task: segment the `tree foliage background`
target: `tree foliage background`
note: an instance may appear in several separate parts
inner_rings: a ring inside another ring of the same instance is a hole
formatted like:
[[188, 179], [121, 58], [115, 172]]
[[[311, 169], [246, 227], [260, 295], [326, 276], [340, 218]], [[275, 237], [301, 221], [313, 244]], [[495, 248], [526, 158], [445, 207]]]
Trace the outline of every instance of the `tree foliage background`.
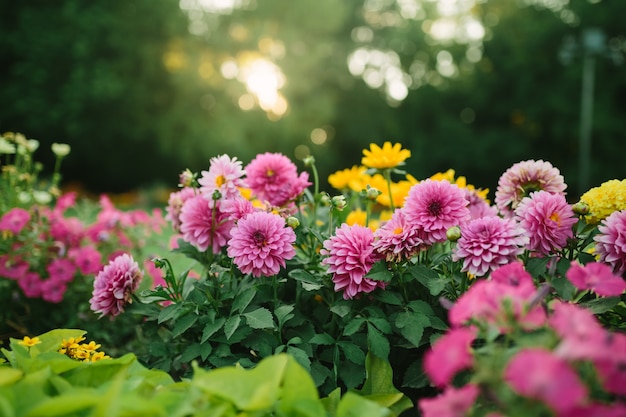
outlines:
[[[247, 162], [259, 152], [282, 152], [296, 160], [309, 153], [316, 157], [322, 177], [360, 162], [361, 150], [371, 143], [400, 142], [413, 153], [406, 169], [420, 179], [451, 167], [475, 185], [495, 189], [498, 176], [515, 162], [529, 158], [549, 160], [563, 172], [572, 198], [579, 194], [579, 136], [582, 58], [576, 55], [566, 66], [558, 58], [568, 35], [579, 41], [585, 28], [598, 27], [606, 34], [606, 52], [621, 58], [626, 50], [626, 2], [614, 0], [304, 0], [290, 2], [266, 0], [32, 0], [20, 1], [0, 0], [0, 131], [19, 131], [42, 142], [39, 156], [50, 165], [49, 145], [53, 142], [71, 143], [73, 153], [65, 162], [65, 180], [82, 182], [89, 190], [115, 192], [162, 183], [175, 187], [178, 172], [188, 167], [196, 171], [208, 168], [208, 158], [225, 152]], [[603, 55], [596, 58], [590, 187], [609, 179], [626, 177], [624, 133], [626, 129], [626, 68]]]

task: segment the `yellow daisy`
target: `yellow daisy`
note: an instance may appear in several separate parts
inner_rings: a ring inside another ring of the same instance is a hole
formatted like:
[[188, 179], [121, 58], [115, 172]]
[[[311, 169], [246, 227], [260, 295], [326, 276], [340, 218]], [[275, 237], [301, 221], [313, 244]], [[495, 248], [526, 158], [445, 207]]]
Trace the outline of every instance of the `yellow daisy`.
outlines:
[[334, 188], [341, 191], [347, 189], [353, 189], [353, 185], [360, 184], [361, 178], [364, 174], [366, 170], [366, 167], [353, 165], [351, 168], [338, 171], [328, 176], [328, 180], [329, 184]]
[[29, 338], [31, 337], [26, 336], [22, 339], [24, 340], [19, 341], [19, 344], [28, 347], [32, 347], [42, 342], [40, 340], [38, 337]]
[[363, 150], [364, 156], [361, 161], [363, 165], [369, 168], [381, 169], [388, 169], [396, 167], [402, 164], [405, 160], [411, 156], [411, 151], [406, 149], [402, 149], [402, 146], [399, 142], [393, 145], [388, 141], [384, 143], [382, 148], [375, 144], [370, 144], [370, 149]]
[[591, 224], [595, 224], [606, 218], [614, 212], [626, 209], [626, 180], [621, 180], [613, 179], [603, 183], [598, 187], [593, 188], [589, 190], [581, 196], [580, 200], [589, 206], [589, 214], [586, 218], [586, 221]]

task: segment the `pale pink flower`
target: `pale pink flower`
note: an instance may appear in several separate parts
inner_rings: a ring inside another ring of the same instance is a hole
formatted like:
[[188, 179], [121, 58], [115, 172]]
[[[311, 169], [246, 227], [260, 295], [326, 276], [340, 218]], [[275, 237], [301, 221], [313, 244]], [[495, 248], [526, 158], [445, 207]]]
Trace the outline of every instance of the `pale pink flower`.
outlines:
[[94, 246], [84, 246], [77, 248], [71, 248], [68, 253], [68, 255], [73, 261], [83, 275], [89, 275], [96, 274], [102, 267], [102, 255]]
[[555, 350], [555, 354], [563, 358], [570, 360], [592, 360], [599, 359], [606, 356], [609, 352], [606, 342], [608, 334], [594, 315], [588, 310], [578, 305], [562, 302], [555, 302], [553, 308], [553, 312], [548, 321], [549, 324], [560, 337], [561, 339]]
[[67, 283], [72, 281], [77, 270], [77, 266], [75, 265], [73, 261], [67, 258], [55, 258], [50, 261], [46, 266], [46, 270], [48, 274], [50, 279], [54, 279], [63, 283]]
[[242, 162], [235, 157], [231, 158], [227, 155], [221, 155], [210, 159], [209, 171], [201, 171], [201, 177], [198, 181], [202, 193], [210, 197], [217, 190], [225, 200], [242, 196], [238, 188], [247, 186], [243, 179], [245, 172], [242, 166]]
[[230, 231], [232, 236], [228, 243], [227, 252], [242, 273], [246, 274], [251, 273], [254, 277], [276, 275], [286, 264], [286, 260], [292, 259], [296, 253], [293, 245], [296, 239], [295, 231], [287, 226], [284, 219], [276, 214], [260, 211], [249, 214], [238, 221], [236, 226]]
[[350, 226], [344, 223], [341, 227], [337, 228], [334, 236], [324, 242], [320, 254], [326, 256], [321, 262], [329, 266], [328, 272], [333, 274], [334, 288], [336, 292], [343, 291], [343, 299], [350, 299], [361, 293], [370, 293], [379, 287], [384, 288], [386, 283], [364, 277], [371, 269], [373, 265], [381, 257], [375, 251], [373, 246], [374, 236], [370, 228], [355, 224]]
[[30, 221], [31, 217], [30, 213], [26, 210], [21, 208], [13, 208], [5, 213], [0, 219], [0, 231], [8, 231], [15, 235], [19, 234], [29, 221]]
[[407, 220], [416, 228], [424, 231], [424, 240], [430, 244], [447, 240], [446, 232], [450, 227], [463, 225], [470, 220], [469, 203], [465, 196], [464, 191], [454, 184], [450, 184], [447, 180], [438, 181], [427, 179], [412, 186], [405, 200], [404, 210]]
[[572, 227], [578, 220], [563, 194], [555, 194], [544, 191], [532, 192], [529, 197], [524, 197], [515, 210], [515, 215], [530, 239], [528, 247], [531, 251], [535, 251], [542, 255], [548, 255], [565, 247], [573, 235]]
[[461, 237], [457, 242], [452, 254], [452, 260], [457, 261], [462, 260], [463, 265], [461, 270], [477, 276], [483, 276], [500, 267], [516, 260], [518, 256], [524, 251], [524, 247], [528, 242], [528, 238], [518, 223], [512, 219], [505, 219], [495, 216], [488, 216], [472, 220], [461, 227]]
[[587, 389], [575, 371], [566, 361], [556, 356], [551, 352], [542, 348], [527, 348], [518, 352], [509, 362], [504, 371], [504, 378], [515, 392], [525, 397], [542, 401], [559, 414], [565, 412], [583, 404], [587, 398]]
[[413, 255], [421, 250], [426, 248], [426, 245], [419, 235], [419, 231], [415, 228], [407, 221], [404, 209], [400, 208], [393, 213], [392, 218], [377, 229], [374, 233], [375, 240], [373, 245], [375, 250], [386, 258], [387, 261], [391, 261], [398, 262], [402, 260], [408, 259]]
[[467, 188], [462, 188], [465, 194], [465, 198], [467, 199], [469, 203], [468, 207], [470, 214], [471, 219], [475, 219], [485, 217], [494, 216], [498, 216], [497, 206], [492, 206], [474, 190]]
[[590, 290], [601, 296], [620, 296], [626, 289], [626, 282], [622, 277], [614, 275], [611, 268], [606, 264], [594, 262], [589, 263], [584, 266], [575, 261], [572, 261], [566, 275], [570, 282], [577, 288], [581, 290]]
[[229, 219], [235, 222], [251, 213], [255, 212], [257, 210], [250, 201], [244, 198], [231, 198], [223, 201], [221, 205], [222, 211], [227, 215]]
[[600, 261], [605, 263], [611, 266], [615, 274], [622, 275], [626, 272], [626, 210], [612, 212], [612, 214], [602, 221], [598, 228], [599, 233], [594, 237], [596, 252], [600, 257]]
[[473, 327], [461, 327], [452, 329], [438, 339], [432, 344], [432, 348], [425, 353], [423, 366], [426, 373], [435, 385], [442, 387], [450, 383], [455, 375], [460, 371], [471, 367], [473, 360], [471, 352], [471, 345], [477, 334], [477, 329]]
[[206, 251], [210, 246], [213, 253], [217, 254], [227, 243], [233, 223], [221, 209], [221, 200], [208, 200], [202, 195], [197, 195], [188, 199], [184, 204], [181, 210], [180, 217], [181, 224], [180, 231], [185, 241], [191, 244], [201, 251]]
[[423, 398], [419, 400], [418, 405], [423, 417], [466, 417], [479, 394], [479, 389], [476, 385], [468, 384], [460, 388], [449, 387], [441, 394], [433, 398]]
[[567, 185], [565, 184], [564, 179], [559, 170], [550, 163], [542, 160], [526, 160], [515, 164], [505, 171], [499, 179], [495, 195], [495, 202], [498, 209], [501, 214], [506, 217], [512, 217], [515, 210], [524, 197], [529, 196], [531, 192], [543, 190], [551, 193], [564, 194]]
[[175, 231], [180, 232], [180, 213], [183, 205], [188, 199], [193, 197], [198, 194], [194, 188], [185, 187], [178, 191], [172, 192], [169, 196], [168, 200], [168, 204], [166, 208], [166, 214], [165, 219], [171, 222], [172, 227]]
[[259, 200], [269, 202], [272, 206], [281, 207], [294, 200], [311, 184], [308, 180], [308, 173], [304, 172], [298, 175], [296, 166], [292, 163], [290, 159], [279, 153], [264, 153], [256, 156], [245, 168], [248, 186]]
[[131, 295], [137, 288], [143, 276], [137, 263], [130, 255], [124, 253], [109, 262], [96, 277], [94, 281], [94, 289], [90, 300], [91, 310], [98, 313], [102, 316], [107, 315], [116, 316], [123, 312], [125, 305], [131, 302]]

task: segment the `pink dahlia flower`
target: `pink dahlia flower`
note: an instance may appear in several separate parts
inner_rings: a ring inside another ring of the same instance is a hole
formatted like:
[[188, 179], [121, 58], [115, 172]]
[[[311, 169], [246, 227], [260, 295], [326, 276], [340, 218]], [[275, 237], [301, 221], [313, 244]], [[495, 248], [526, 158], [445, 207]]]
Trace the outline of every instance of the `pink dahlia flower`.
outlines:
[[497, 216], [498, 214], [497, 207], [491, 205], [474, 190], [466, 188], [462, 188], [469, 203], [468, 208], [470, 212], [471, 219], [482, 218], [480, 217]]
[[247, 176], [248, 186], [259, 200], [268, 202], [272, 205], [278, 207], [283, 206], [297, 198], [311, 183], [308, 180], [308, 173], [304, 172], [298, 175], [296, 166], [292, 163], [290, 159], [283, 155], [278, 153], [265, 153], [257, 155], [245, 168]]
[[600, 257], [600, 261], [610, 265], [615, 273], [623, 276], [626, 271], [626, 210], [616, 211], [606, 218], [602, 222], [598, 227], [599, 232], [594, 238], [596, 245], [596, 252]]
[[442, 387], [450, 383], [457, 372], [472, 366], [473, 360], [471, 352], [471, 345], [477, 334], [477, 329], [473, 327], [461, 327], [450, 330], [433, 344], [431, 350], [427, 351], [424, 357], [424, 370], [434, 384], [438, 386]]
[[324, 242], [321, 254], [327, 256], [321, 263], [329, 265], [328, 272], [333, 274], [334, 288], [336, 292], [343, 290], [343, 299], [351, 299], [360, 293], [370, 293], [379, 287], [384, 288], [385, 283], [364, 277], [371, 269], [373, 265], [380, 257], [375, 251], [373, 246], [374, 236], [371, 229], [357, 224], [349, 225], [344, 223], [336, 232], [334, 236]]
[[520, 225], [514, 219], [505, 219], [495, 216], [489, 216], [472, 220], [461, 227], [461, 236], [453, 250], [452, 259], [456, 261], [462, 260], [463, 265], [461, 270], [477, 276], [483, 276], [500, 267], [516, 260], [523, 251], [528, 239]]
[[197, 195], [195, 188], [184, 187], [179, 191], [171, 193], [168, 200], [168, 204], [166, 208], [166, 214], [165, 219], [171, 222], [172, 227], [175, 231], [180, 232], [180, 214], [182, 207], [187, 200]]
[[423, 417], [463, 417], [468, 415], [471, 408], [479, 394], [479, 389], [477, 385], [469, 384], [459, 388], [449, 387], [441, 394], [433, 398], [426, 398], [420, 399], [418, 405]]
[[94, 289], [90, 300], [91, 310], [97, 313], [100, 313], [101, 317], [105, 315], [117, 316], [123, 311], [126, 304], [131, 302], [131, 295], [137, 288], [143, 276], [138, 265], [130, 255], [124, 253], [109, 262], [96, 277], [94, 283]]
[[550, 193], [546, 191], [538, 191], [523, 199], [515, 210], [515, 214], [521, 225], [529, 237], [528, 248], [543, 255], [548, 255], [565, 247], [569, 239], [573, 238], [572, 226], [577, 222], [577, 218], [563, 195]]
[[587, 398], [587, 389], [574, 369], [564, 360], [556, 356], [552, 352], [539, 348], [526, 348], [517, 353], [509, 362], [504, 371], [504, 378], [515, 391], [522, 396], [542, 401], [560, 415], [577, 406], [583, 405]]
[[437, 181], [428, 179], [414, 185], [410, 190], [405, 202], [404, 209], [407, 220], [415, 227], [425, 232], [424, 240], [430, 244], [447, 240], [446, 231], [452, 226], [461, 226], [470, 220], [469, 202], [465, 197], [465, 192], [456, 185], [452, 184], [445, 180]]
[[9, 231], [15, 235], [19, 234], [31, 218], [30, 214], [27, 210], [20, 208], [13, 208], [5, 213], [0, 219], [0, 231]]
[[242, 273], [246, 274], [251, 273], [254, 277], [275, 275], [286, 265], [285, 261], [295, 257], [294, 243], [297, 238], [292, 228], [286, 227], [285, 219], [275, 214], [260, 211], [249, 214], [238, 221], [236, 226], [232, 228], [231, 233], [232, 237], [228, 242], [227, 252]]
[[565, 184], [564, 179], [559, 170], [550, 163], [542, 160], [527, 160], [515, 164], [505, 171], [505, 172], [499, 179], [495, 195], [495, 202], [498, 209], [503, 216], [508, 217], [513, 216], [515, 210], [524, 197], [529, 196], [531, 192], [543, 190], [551, 193], [564, 194], [567, 185]]
[[399, 262], [404, 259], [408, 259], [414, 254], [426, 247], [424, 242], [419, 235], [419, 231], [410, 224], [407, 220], [403, 209], [397, 209], [393, 214], [391, 219], [385, 223], [374, 232], [374, 236], [375, 240], [373, 245], [375, 250], [389, 261]]
[[180, 227], [180, 231], [184, 240], [194, 246], [201, 251], [206, 251], [210, 246], [213, 253], [217, 254], [227, 243], [233, 223], [221, 209], [221, 200], [209, 201], [204, 195], [196, 195], [186, 201], [181, 209], [180, 218], [181, 223]]
[[572, 261], [566, 275], [570, 282], [577, 288], [581, 290], [590, 290], [601, 296], [620, 296], [626, 289], [626, 282], [622, 277], [614, 275], [610, 267], [606, 264], [593, 262], [582, 266], [579, 262]]
[[198, 181], [201, 186], [202, 193], [208, 196], [212, 196], [215, 191], [219, 191], [224, 199], [235, 198], [241, 196], [239, 187], [245, 187], [246, 185], [243, 179], [245, 172], [242, 167], [242, 163], [235, 157], [231, 158], [227, 155], [220, 156], [211, 158], [209, 170], [201, 172], [202, 176]]
[[241, 198], [235, 198], [224, 200], [221, 205], [222, 211], [228, 215], [229, 219], [235, 222], [235, 223], [249, 214], [255, 212], [257, 210], [250, 201], [244, 198], [240, 197]]

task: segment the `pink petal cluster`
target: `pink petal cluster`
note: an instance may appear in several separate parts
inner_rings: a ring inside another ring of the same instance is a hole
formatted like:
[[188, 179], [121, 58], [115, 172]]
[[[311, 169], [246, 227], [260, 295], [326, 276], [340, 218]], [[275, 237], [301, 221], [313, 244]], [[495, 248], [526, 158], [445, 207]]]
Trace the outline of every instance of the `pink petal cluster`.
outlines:
[[259, 211], [249, 214], [238, 221], [236, 226], [231, 229], [231, 237], [228, 243], [227, 252], [242, 273], [247, 274], [249, 273], [256, 277], [263, 276], [273, 276], [279, 272], [281, 267], [285, 267], [286, 261], [294, 257], [296, 252], [293, 246], [296, 239], [293, 229], [287, 227], [284, 219], [276, 214]]
[[479, 389], [476, 385], [468, 384], [460, 388], [449, 387], [441, 394], [433, 398], [426, 398], [420, 399], [418, 405], [423, 417], [466, 417], [479, 394]]
[[221, 211], [221, 200], [209, 200], [203, 195], [196, 195], [186, 200], [182, 207], [180, 214], [180, 231], [184, 240], [194, 246], [201, 251], [206, 251], [210, 246], [212, 253], [217, 254], [225, 246], [230, 238], [230, 233], [233, 223], [229, 218], [228, 214]]
[[461, 270], [477, 276], [484, 276], [502, 266], [514, 261], [523, 252], [528, 239], [520, 225], [514, 219], [505, 219], [495, 216], [488, 216], [471, 220], [461, 228], [461, 238], [456, 242], [456, 246], [453, 250], [452, 257], [454, 261], [462, 261], [463, 265]]
[[335, 235], [323, 242], [323, 248], [320, 253], [325, 256], [321, 263], [329, 266], [328, 272], [333, 274], [334, 288], [336, 292], [343, 291], [343, 299], [351, 299], [360, 293], [370, 293], [379, 287], [384, 288], [385, 283], [364, 277], [371, 269], [373, 265], [380, 257], [375, 251], [373, 246], [374, 236], [370, 228], [355, 224], [350, 226], [345, 223], [337, 229]]
[[30, 221], [31, 217], [30, 213], [26, 210], [21, 208], [13, 208], [5, 213], [0, 219], [0, 231], [9, 231], [15, 235], [19, 234], [26, 224]]
[[601, 296], [620, 296], [626, 289], [626, 282], [622, 277], [614, 275], [611, 268], [606, 264], [594, 262], [589, 263], [584, 266], [575, 261], [572, 261], [566, 275], [570, 282], [577, 288], [581, 290], [590, 290]]
[[432, 382], [438, 386], [442, 387], [450, 383], [455, 375], [461, 370], [472, 367], [473, 361], [473, 357], [471, 351], [471, 345], [477, 334], [477, 329], [473, 327], [460, 327], [451, 330], [437, 340], [425, 354], [423, 364], [424, 370]]
[[474, 190], [467, 188], [463, 188], [465, 196], [469, 203], [468, 207], [470, 214], [471, 219], [475, 219], [483, 217], [494, 216], [498, 216], [498, 211], [496, 206], [489, 205], [487, 201], [477, 194], [476, 190]]
[[547, 255], [563, 249], [573, 237], [572, 227], [578, 220], [571, 207], [562, 194], [555, 194], [545, 191], [537, 191], [522, 199], [515, 211], [515, 215], [530, 239], [528, 246], [531, 251], [535, 251], [542, 255]]
[[615, 273], [623, 276], [626, 271], [626, 210], [614, 212], [605, 219], [602, 222], [598, 227], [599, 232], [594, 238], [596, 245], [596, 252], [600, 257], [600, 261], [610, 265]]
[[210, 165], [208, 171], [202, 171], [201, 176], [198, 180], [201, 192], [205, 195], [212, 196], [215, 191], [219, 191], [221, 196], [225, 199], [240, 197], [239, 187], [245, 187], [246, 185], [243, 179], [245, 172], [240, 161], [235, 157], [231, 158], [227, 155], [210, 158]]
[[587, 397], [587, 389], [574, 369], [564, 360], [558, 357], [548, 350], [541, 348], [526, 348], [517, 353], [508, 363], [504, 371], [504, 378], [513, 389], [519, 394], [526, 397], [542, 401], [559, 414], [565, 413], [576, 406], [583, 405]]
[[180, 190], [171, 193], [168, 199], [168, 204], [166, 208], [166, 214], [165, 219], [170, 221], [173, 229], [178, 232], [180, 231], [180, 216], [181, 210], [185, 202], [190, 198], [196, 195], [197, 191], [193, 188], [185, 187]]
[[137, 263], [129, 254], [122, 254], [109, 262], [95, 278], [92, 296], [90, 300], [91, 310], [103, 316], [105, 315], [116, 316], [123, 312], [125, 305], [131, 301], [131, 295], [137, 288], [143, 276]]
[[245, 168], [248, 186], [259, 200], [268, 202], [273, 206], [279, 207], [284, 206], [296, 199], [311, 183], [308, 180], [308, 173], [304, 172], [298, 175], [296, 167], [289, 158], [279, 153], [263, 153], [256, 156]]
[[392, 218], [377, 229], [374, 233], [375, 240], [373, 245], [375, 250], [391, 262], [397, 262], [408, 259], [413, 255], [423, 249], [427, 246], [420, 236], [418, 229], [408, 222], [403, 208], [399, 208], [393, 213]]
[[559, 170], [550, 163], [542, 160], [526, 160], [515, 164], [505, 171], [499, 179], [495, 195], [495, 202], [500, 213], [505, 217], [509, 217], [513, 216], [515, 210], [524, 197], [529, 196], [531, 192], [543, 190], [552, 193], [563, 194], [567, 186]]
[[405, 201], [404, 209], [407, 220], [415, 227], [423, 232], [425, 243], [430, 244], [447, 240], [446, 232], [450, 227], [463, 225], [470, 220], [469, 202], [465, 197], [465, 192], [456, 185], [445, 180], [439, 181], [427, 179], [412, 186]]

